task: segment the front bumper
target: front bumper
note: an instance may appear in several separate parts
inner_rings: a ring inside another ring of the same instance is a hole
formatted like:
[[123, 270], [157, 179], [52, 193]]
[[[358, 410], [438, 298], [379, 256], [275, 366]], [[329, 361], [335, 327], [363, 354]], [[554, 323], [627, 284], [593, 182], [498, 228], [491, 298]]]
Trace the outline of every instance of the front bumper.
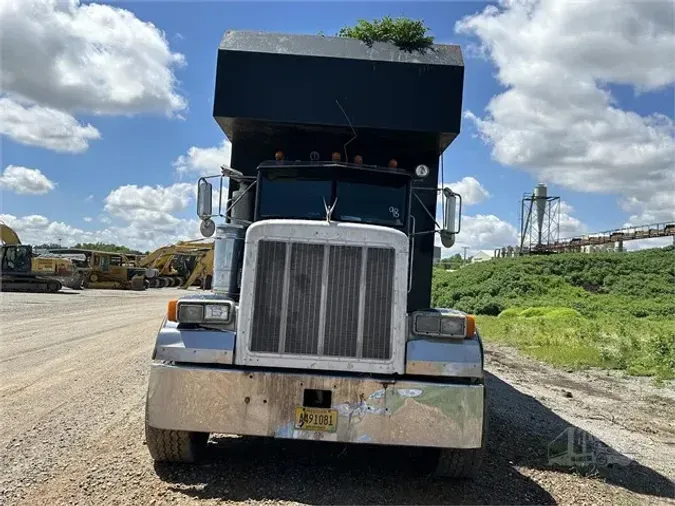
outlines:
[[[451, 448], [476, 448], [481, 446], [484, 409], [484, 386], [480, 384], [465, 384], [404, 380], [393, 381], [335, 374], [325, 375], [198, 366], [172, 365], [156, 362], [151, 367], [147, 401], [146, 421], [150, 426], [161, 429], [276, 437], [281, 438]], [[339, 414], [335, 433], [301, 430], [294, 428], [294, 408], [302, 405], [304, 389], [331, 390], [332, 406]]]

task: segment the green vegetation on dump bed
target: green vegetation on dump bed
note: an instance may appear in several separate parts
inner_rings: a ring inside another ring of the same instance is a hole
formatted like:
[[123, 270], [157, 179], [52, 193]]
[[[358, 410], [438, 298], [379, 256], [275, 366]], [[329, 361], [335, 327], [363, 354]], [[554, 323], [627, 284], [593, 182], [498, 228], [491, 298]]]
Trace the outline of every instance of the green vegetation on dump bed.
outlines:
[[337, 36], [358, 39], [370, 46], [375, 42], [386, 42], [394, 44], [400, 49], [407, 52], [417, 51], [423, 54], [433, 46], [434, 38], [426, 34], [428, 29], [422, 20], [415, 20], [404, 17], [394, 18], [386, 16], [381, 19], [370, 21], [360, 19], [355, 26], [340, 28]]
[[570, 368], [596, 367], [625, 370], [630, 374], [675, 378], [675, 248], [668, 247], [628, 253], [563, 254], [500, 259], [467, 265], [452, 273], [436, 268], [432, 289], [433, 304], [438, 307], [452, 307], [477, 315], [481, 334], [486, 341], [502, 342], [514, 346], [528, 354], [553, 364]]

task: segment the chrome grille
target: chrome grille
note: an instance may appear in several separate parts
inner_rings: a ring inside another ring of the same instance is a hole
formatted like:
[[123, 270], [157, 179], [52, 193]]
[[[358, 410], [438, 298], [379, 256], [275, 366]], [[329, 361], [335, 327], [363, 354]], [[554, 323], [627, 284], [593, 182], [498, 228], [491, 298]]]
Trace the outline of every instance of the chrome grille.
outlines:
[[250, 348], [251, 352], [276, 352], [284, 354], [296, 354], [376, 359], [385, 360], [391, 358], [391, 324], [395, 254], [393, 248], [319, 244], [260, 240], [258, 247]]

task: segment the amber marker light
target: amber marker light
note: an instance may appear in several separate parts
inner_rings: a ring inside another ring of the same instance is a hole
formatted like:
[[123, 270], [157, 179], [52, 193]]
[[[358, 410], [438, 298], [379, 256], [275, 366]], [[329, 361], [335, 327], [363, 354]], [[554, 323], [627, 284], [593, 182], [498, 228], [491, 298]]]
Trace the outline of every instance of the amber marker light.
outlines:
[[174, 322], [177, 322], [177, 299], [173, 299], [168, 302], [167, 316], [167, 320]]

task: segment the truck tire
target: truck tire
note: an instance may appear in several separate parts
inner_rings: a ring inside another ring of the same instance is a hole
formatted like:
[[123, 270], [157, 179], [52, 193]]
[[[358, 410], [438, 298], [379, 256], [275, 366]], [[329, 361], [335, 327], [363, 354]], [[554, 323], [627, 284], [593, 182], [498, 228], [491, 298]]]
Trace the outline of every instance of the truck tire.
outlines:
[[160, 429], [149, 426], [146, 421], [145, 428], [145, 434], [147, 446], [153, 460], [157, 462], [186, 463], [193, 463], [198, 462], [202, 458], [205, 451], [209, 435], [208, 433], [168, 430]]
[[482, 440], [481, 447], [470, 449], [451, 449], [445, 448], [440, 450], [436, 466], [435, 475], [440, 478], [471, 479], [477, 476], [481, 467], [486, 448], [487, 435], [488, 417], [486, 398], [484, 398], [483, 420], [482, 431]]

